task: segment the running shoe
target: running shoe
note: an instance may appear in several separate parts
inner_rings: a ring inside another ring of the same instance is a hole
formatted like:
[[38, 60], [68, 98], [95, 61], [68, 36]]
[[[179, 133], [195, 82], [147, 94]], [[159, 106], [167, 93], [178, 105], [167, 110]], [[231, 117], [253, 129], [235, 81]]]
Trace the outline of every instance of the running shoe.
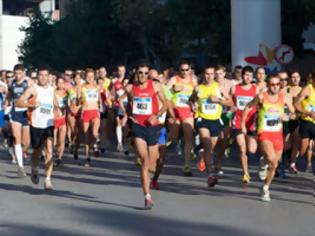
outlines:
[[244, 174], [242, 180], [243, 183], [246, 184], [250, 183], [250, 179], [251, 179], [249, 174]]
[[203, 172], [207, 169], [206, 168], [205, 162], [203, 158], [202, 157], [198, 163], [198, 169], [202, 172]]
[[12, 159], [11, 164], [17, 164], [17, 161], [14, 159]]
[[159, 187], [158, 180], [152, 180], [151, 185], [152, 188], [156, 190], [159, 190]]
[[78, 160], [78, 152], [76, 150], [73, 155], [74, 159], [74, 160]]
[[145, 204], [144, 205], [146, 206], [144, 206], [146, 210], [150, 210], [153, 209], [154, 205], [154, 201], [153, 201], [151, 196], [149, 197], [145, 197]]
[[312, 165], [310, 162], [308, 165], [307, 163], [306, 173], [312, 173], [313, 169], [312, 170]]
[[180, 141], [176, 146], [175, 149], [175, 153], [180, 156], [181, 155], [182, 155], [181, 145]]
[[86, 167], [91, 167], [91, 159], [89, 158], [87, 158], [84, 165]]
[[62, 159], [57, 158], [54, 163], [54, 166], [58, 167], [63, 166], [63, 162]]
[[215, 170], [216, 174], [221, 175], [225, 174], [224, 173], [224, 172], [221, 167], [215, 167]]
[[124, 149], [122, 144], [118, 144], [117, 147], [117, 151], [119, 152], [123, 152], [124, 150]]
[[194, 161], [197, 157], [197, 156], [192, 149], [191, 154], [191, 160]]
[[53, 186], [50, 179], [45, 179], [44, 185], [44, 189], [47, 190], [53, 190]]
[[270, 191], [268, 190], [264, 190], [262, 187], [261, 194], [261, 200], [265, 202], [270, 202], [271, 200], [270, 195]]
[[31, 173], [31, 180], [33, 184], [38, 184], [39, 182], [39, 173], [37, 168], [32, 168]]
[[138, 157], [135, 159], [135, 165], [140, 166], [142, 165], [141, 159]]
[[284, 179], [286, 178], [285, 170], [285, 166], [282, 164], [280, 164], [279, 171], [279, 178]]
[[105, 148], [101, 148], [100, 151], [103, 155], [106, 151], [106, 149]]
[[183, 168], [183, 176], [187, 177], [191, 177], [192, 176], [192, 172], [190, 167], [186, 166]]
[[209, 176], [207, 182], [209, 187], [214, 187], [217, 183], [218, 185], [218, 178], [214, 176]]
[[17, 175], [19, 178], [23, 178], [27, 176], [23, 167], [18, 167]]
[[95, 157], [99, 157], [100, 155], [100, 153], [98, 149], [94, 149], [94, 155]]
[[293, 174], [298, 174], [299, 173], [297, 169], [295, 164], [291, 164], [289, 168], [289, 171]]
[[258, 175], [260, 180], [263, 181], [266, 179], [268, 168], [268, 164], [265, 164], [264, 160], [262, 158], [259, 163]]

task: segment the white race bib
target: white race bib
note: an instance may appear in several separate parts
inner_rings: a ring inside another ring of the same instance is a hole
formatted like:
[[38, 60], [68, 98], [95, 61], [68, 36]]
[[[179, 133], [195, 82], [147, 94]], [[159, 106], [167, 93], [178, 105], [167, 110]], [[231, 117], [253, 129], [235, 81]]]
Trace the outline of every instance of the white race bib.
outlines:
[[187, 95], [182, 94], [178, 94], [177, 97], [177, 101], [176, 106], [179, 107], [189, 107], [188, 103], [189, 101], [189, 96]]
[[253, 97], [247, 96], [238, 96], [236, 100], [238, 101], [236, 101], [237, 105], [236, 103], [238, 109], [240, 110], [244, 110], [245, 106], [251, 101], [253, 100]]
[[218, 104], [214, 103], [212, 103], [209, 99], [206, 99], [202, 100], [202, 105], [201, 109], [202, 113], [207, 114], [205, 115], [209, 115], [216, 114], [218, 111]]
[[265, 131], [276, 132], [281, 131], [282, 124], [281, 122], [281, 118], [277, 115], [272, 115], [266, 114], [264, 115], [263, 124], [263, 131]]
[[308, 104], [306, 108], [307, 111], [311, 112], [315, 112], [315, 105], [309, 104]]
[[133, 100], [133, 110], [132, 108], [133, 114], [140, 115], [151, 115], [152, 113], [152, 98], [148, 97], [134, 97]]
[[89, 102], [97, 102], [98, 100], [98, 94], [97, 90], [86, 90], [86, 101]]
[[49, 104], [40, 104], [39, 108], [38, 108], [41, 115], [48, 115], [52, 114], [53, 109], [53, 105]]

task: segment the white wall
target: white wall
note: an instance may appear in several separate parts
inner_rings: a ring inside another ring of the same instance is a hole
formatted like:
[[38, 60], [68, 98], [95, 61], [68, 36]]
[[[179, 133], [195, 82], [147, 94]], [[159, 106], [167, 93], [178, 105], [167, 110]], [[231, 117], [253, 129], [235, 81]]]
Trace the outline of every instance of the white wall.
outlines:
[[18, 46], [23, 40], [25, 35], [24, 32], [20, 31], [20, 27], [27, 25], [29, 21], [27, 17], [0, 15], [0, 69], [12, 70], [14, 65], [18, 63], [18, 56], [17, 49], [18, 51]]
[[[244, 65], [249, 64], [243, 59], [249, 56], [257, 56], [260, 50], [264, 57], [268, 57], [267, 50], [269, 53], [269, 62], [267, 67], [274, 69], [275, 66], [279, 68], [279, 64], [272, 58], [273, 49], [281, 44], [281, 0], [231, 0], [231, 24], [232, 28], [231, 32], [232, 40], [232, 66], [239, 65]], [[253, 63], [252, 66], [256, 66]]]

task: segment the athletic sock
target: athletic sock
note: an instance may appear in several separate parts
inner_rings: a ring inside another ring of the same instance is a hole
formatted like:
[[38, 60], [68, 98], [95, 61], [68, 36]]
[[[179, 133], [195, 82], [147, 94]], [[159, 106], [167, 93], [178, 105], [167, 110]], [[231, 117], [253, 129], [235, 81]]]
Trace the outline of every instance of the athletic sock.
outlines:
[[23, 152], [21, 144], [16, 144], [18, 145], [14, 145], [14, 149], [17, 160], [19, 167], [20, 167], [24, 168], [23, 163]]
[[116, 129], [116, 133], [118, 144], [122, 144], [122, 127], [121, 126], [117, 126]]

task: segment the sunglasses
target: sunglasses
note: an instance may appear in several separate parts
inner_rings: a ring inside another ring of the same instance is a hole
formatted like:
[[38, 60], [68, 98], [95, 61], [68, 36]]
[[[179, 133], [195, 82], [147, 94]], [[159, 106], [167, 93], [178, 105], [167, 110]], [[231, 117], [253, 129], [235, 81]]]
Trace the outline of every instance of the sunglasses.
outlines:
[[191, 69], [182, 69], [179, 71], [183, 72], [187, 72]]
[[148, 72], [138, 71], [138, 74], [141, 75], [148, 75], [150, 73]]
[[284, 79], [280, 79], [280, 81], [287, 81], [289, 79], [287, 78], [282, 78]]
[[280, 86], [280, 83], [271, 83], [270, 85], [271, 87]]
[[65, 74], [65, 76], [72, 76], [72, 74]]

